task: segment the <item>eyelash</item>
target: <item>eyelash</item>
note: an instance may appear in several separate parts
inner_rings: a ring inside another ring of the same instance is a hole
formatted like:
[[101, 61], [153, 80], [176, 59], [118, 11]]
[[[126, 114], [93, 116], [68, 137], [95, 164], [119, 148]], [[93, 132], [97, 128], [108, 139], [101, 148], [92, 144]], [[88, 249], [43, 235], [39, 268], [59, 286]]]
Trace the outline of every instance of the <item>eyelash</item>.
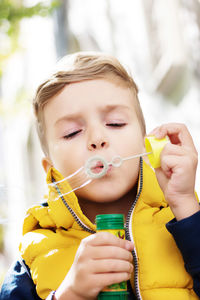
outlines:
[[[79, 130], [75, 131], [69, 134], [64, 136], [63, 138], [66, 139], [70, 139], [72, 138], [81, 132], [83, 130]], [[107, 123], [106, 125], [110, 127], [122, 127], [126, 125], [126, 123]]]
[[105, 125], [112, 127], [122, 127], [126, 125], [126, 123], [108, 123]]
[[69, 134], [64, 136], [64, 139], [68, 139], [72, 138], [76, 135], [82, 131], [83, 130], [79, 130], [75, 131]]

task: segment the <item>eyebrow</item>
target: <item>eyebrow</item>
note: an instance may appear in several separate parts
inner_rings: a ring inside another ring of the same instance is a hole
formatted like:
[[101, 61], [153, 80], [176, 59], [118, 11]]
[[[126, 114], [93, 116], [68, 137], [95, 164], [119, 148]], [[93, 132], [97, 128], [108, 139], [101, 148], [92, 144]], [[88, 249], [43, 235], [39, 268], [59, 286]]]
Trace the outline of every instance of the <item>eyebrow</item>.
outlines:
[[125, 105], [120, 105], [122, 104], [118, 105], [117, 104], [115, 105], [107, 105], [104, 107], [102, 109], [103, 112], [109, 112], [115, 110], [121, 109], [124, 110], [129, 110], [130, 108], [129, 107]]
[[[121, 105], [115, 104], [117, 105], [107, 105], [104, 107], [100, 108], [100, 111], [104, 113], [108, 113], [115, 110], [129, 110], [131, 109], [127, 106], [125, 105]], [[78, 113], [74, 113], [65, 115], [57, 120], [54, 125], [56, 125], [61, 122], [64, 121], [70, 121], [70, 120], [72, 121], [77, 119], [81, 117], [81, 112], [76, 112]]]
[[54, 125], [56, 125], [61, 122], [64, 121], [68, 121], [72, 120], [72, 121], [77, 119], [82, 115], [79, 113], [73, 113], [75, 114], [71, 114], [65, 115], [57, 120], [56, 121]]

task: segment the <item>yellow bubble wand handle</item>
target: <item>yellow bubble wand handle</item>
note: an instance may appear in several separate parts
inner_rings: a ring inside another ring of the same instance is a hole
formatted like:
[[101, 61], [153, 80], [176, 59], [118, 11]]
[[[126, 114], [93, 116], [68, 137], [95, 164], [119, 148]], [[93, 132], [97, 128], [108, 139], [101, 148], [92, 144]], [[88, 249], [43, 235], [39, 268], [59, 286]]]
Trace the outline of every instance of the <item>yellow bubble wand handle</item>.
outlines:
[[145, 139], [145, 146], [147, 153], [148, 151], [148, 156], [150, 163], [153, 168], [159, 168], [160, 166], [160, 155], [164, 147], [168, 142], [169, 144], [169, 140], [168, 136], [162, 139], [158, 139], [154, 136], [147, 136]]

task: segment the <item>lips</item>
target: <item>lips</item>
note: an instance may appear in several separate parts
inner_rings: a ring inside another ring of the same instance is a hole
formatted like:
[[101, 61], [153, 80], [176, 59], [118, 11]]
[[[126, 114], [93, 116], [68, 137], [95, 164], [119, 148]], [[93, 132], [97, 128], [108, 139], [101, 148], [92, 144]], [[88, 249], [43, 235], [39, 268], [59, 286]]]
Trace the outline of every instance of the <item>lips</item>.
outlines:
[[108, 162], [105, 158], [99, 155], [96, 155], [91, 157], [86, 161], [85, 166], [85, 171], [88, 176], [94, 179], [100, 178], [108, 174], [108, 172], [110, 172], [112, 168], [112, 164]]
[[[102, 172], [102, 171], [104, 167], [105, 166], [101, 163], [103, 162], [98, 162], [95, 164], [96, 165], [92, 167], [91, 170], [93, 173], [97, 174], [101, 172]], [[109, 165], [107, 170], [106, 173], [106, 174], [110, 172], [112, 168], [112, 165]]]
[[100, 160], [99, 162], [98, 162], [93, 166], [91, 168], [92, 172], [97, 174], [101, 172], [103, 171], [101, 170], [105, 167], [104, 166]]

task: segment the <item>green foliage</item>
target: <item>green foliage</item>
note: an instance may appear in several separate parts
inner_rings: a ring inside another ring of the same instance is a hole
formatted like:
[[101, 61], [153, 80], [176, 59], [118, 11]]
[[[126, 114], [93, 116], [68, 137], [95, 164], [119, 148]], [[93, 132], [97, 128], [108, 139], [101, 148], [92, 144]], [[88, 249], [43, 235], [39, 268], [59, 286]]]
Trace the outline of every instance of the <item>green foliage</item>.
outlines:
[[50, 14], [60, 3], [60, 1], [56, 0], [51, 1], [51, 5], [45, 5], [41, 2], [40, 2], [35, 5], [31, 7], [27, 7], [22, 4], [20, 5], [9, 0], [1, 0], [0, 5], [0, 27], [5, 19], [6, 20], [10, 23], [10, 24], [12, 28], [12, 24], [16, 22], [21, 20], [21, 19], [26, 17], [29, 18], [36, 15], [39, 15], [44, 17]]
[[23, 1], [5, 0], [0, 0], [0, 38], [4, 43], [0, 42], [0, 77], [2, 74], [3, 64], [6, 59], [17, 49], [18, 45], [19, 28], [20, 21], [24, 18], [30, 18], [37, 15], [40, 16], [45, 17], [49, 15], [61, 4], [60, 0], [52, 0], [49, 5], [45, 5], [44, 3], [40, 2], [34, 5], [29, 7], [24, 5]]

